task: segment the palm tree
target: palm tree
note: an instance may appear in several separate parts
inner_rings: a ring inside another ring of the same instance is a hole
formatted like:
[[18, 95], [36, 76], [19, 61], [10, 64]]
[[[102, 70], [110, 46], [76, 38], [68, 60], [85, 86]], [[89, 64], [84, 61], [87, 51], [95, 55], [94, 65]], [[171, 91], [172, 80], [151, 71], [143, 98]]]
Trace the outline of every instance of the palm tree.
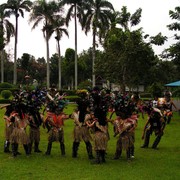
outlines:
[[8, 0], [7, 3], [3, 4], [4, 5], [6, 10], [10, 12], [10, 14], [15, 16], [15, 37], [14, 54], [14, 75], [13, 84], [16, 84], [17, 82], [17, 61], [16, 63], [17, 55], [17, 46], [18, 40], [17, 42], [18, 38], [18, 18], [20, 14], [24, 19], [24, 13], [23, 9], [24, 10], [28, 12], [30, 12], [30, 9], [32, 5], [32, 2], [28, 0]]
[[5, 45], [9, 43], [10, 41], [10, 37], [14, 36], [14, 34], [15, 30], [13, 25], [8, 19], [10, 15], [9, 13], [4, 11], [4, 5], [0, 5], [0, 51], [1, 67], [1, 83], [5, 82], [4, 81], [4, 49]]
[[49, 59], [50, 61], [49, 52], [49, 40], [51, 36], [53, 33], [53, 26], [51, 23], [53, 14], [57, 13], [58, 11], [58, 6], [56, 2], [54, 1], [48, 2], [45, 0], [37, 0], [36, 2], [35, 0], [33, 7], [32, 6], [32, 11], [30, 14], [29, 22], [34, 22], [32, 29], [34, 29], [41, 23], [43, 24], [43, 28], [42, 29], [43, 33], [46, 43], [46, 49], [47, 71], [47, 88], [51, 87], [50, 86], [50, 74]]
[[[177, 7], [176, 6], [174, 11], [172, 10], [169, 11], [169, 15], [172, 20], [174, 20], [176, 21], [172, 23], [168, 25], [167, 24], [167, 28], [171, 31], [174, 31], [172, 30], [176, 31], [180, 31], [180, 17], [179, 19], [180, 13], [180, 6]], [[174, 36], [177, 37], [177, 36], [178, 35]]]
[[78, 18], [80, 23], [82, 22], [82, 18], [84, 14], [84, 10], [88, 1], [88, 0], [87, 1], [81, 0], [62, 0], [63, 4], [71, 5], [70, 6], [67, 14], [66, 21], [67, 27], [71, 19], [71, 17], [74, 17], [75, 33], [75, 90], [77, 90], [77, 83], [78, 85], [77, 78], [78, 80], [77, 73], [78, 75], [77, 70], [78, 72], [77, 67], [77, 18]]
[[130, 27], [138, 25], [140, 23], [141, 17], [142, 9], [140, 8], [135, 11], [135, 13], [131, 14], [131, 13], [127, 11], [127, 7], [125, 6], [123, 6], [121, 10], [121, 12], [117, 12], [116, 23], [117, 24], [121, 25], [121, 26], [125, 31], [130, 30]]
[[88, 5], [89, 9], [87, 11], [82, 24], [86, 34], [91, 30], [92, 30], [93, 40], [92, 60], [92, 85], [94, 88], [95, 84], [95, 73], [94, 71], [95, 61], [96, 41], [96, 36], [98, 35], [98, 31], [100, 35], [103, 31], [103, 29], [108, 29], [110, 26], [110, 20], [112, 15], [112, 11], [114, 11], [113, 5], [109, 2], [105, 0], [89, 0]]
[[51, 22], [53, 26], [53, 30], [56, 34], [55, 38], [57, 43], [58, 55], [59, 57], [58, 66], [59, 74], [58, 72], [59, 76], [59, 78], [58, 78], [59, 80], [58, 87], [60, 91], [62, 87], [61, 86], [62, 82], [61, 84], [61, 78], [62, 80], [61, 75], [61, 54], [60, 41], [63, 35], [63, 33], [67, 35], [69, 38], [69, 35], [67, 29], [64, 27], [65, 23], [65, 18], [64, 18], [60, 15], [59, 14], [57, 15], [52, 16], [52, 18]]

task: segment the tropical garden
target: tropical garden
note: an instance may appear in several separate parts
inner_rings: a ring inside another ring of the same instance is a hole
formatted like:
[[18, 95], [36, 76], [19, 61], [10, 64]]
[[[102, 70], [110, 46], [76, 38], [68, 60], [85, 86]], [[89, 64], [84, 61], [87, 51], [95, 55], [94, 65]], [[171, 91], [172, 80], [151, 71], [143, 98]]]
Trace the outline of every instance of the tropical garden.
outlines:
[[[134, 13], [129, 13], [128, 8], [124, 6], [116, 12], [110, 1], [100, 0], [59, 0], [55, 1], [39, 0], [35, 1], [23, 0], [7, 0], [7, 2], [0, 5], [0, 37], [1, 83], [7, 82], [16, 86], [26, 82], [25, 75], [32, 78], [28, 80], [31, 84], [35, 78], [39, 85], [49, 88], [52, 84], [56, 84], [59, 90], [66, 89], [73, 89], [93, 87], [97, 84], [97, 77], [101, 77], [102, 81], [118, 84], [123, 90], [125, 87], [134, 88], [141, 84], [145, 87], [145, 91], [152, 91], [152, 89], [162, 89], [165, 83], [178, 80], [180, 76], [179, 71], [180, 67], [179, 60], [179, 38], [178, 34], [174, 34], [174, 39], [177, 41], [167, 49], [159, 56], [154, 53], [152, 45], [162, 46], [169, 39], [160, 32], [156, 36], [152, 36], [144, 32], [142, 27], [138, 26], [141, 21], [142, 8], [138, 8]], [[23, 18], [25, 12], [29, 14], [29, 18], [30, 28], [35, 29], [38, 25], [42, 27], [42, 31], [46, 45], [46, 54], [42, 57], [36, 59], [32, 54], [24, 53], [21, 58], [17, 58], [18, 26], [19, 18]], [[81, 26], [84, 33], [93, 37], [92, 47], [77, 55], [77, 25]], [[61, 38], [64, 36], [69, 36], [68, 28], [70, 21], [74, 21], [74, 28], [75, 38], [75, 49], [68, 48], [63, 57], [61, 54]], [[180, 29], [179, 22], [180, 7], [177, 7], [173, 10], [169, 10], [169, 15], [172, 20], [172, 24], [167, 24], [168, 31], [173, 31], [178, 33]], [[49, 52], [49, 40], [54, 37], [54, 43], [57, 43], [57, 52], [50, 57]], [[15, 38], [14, 49], [14, 53], [10, 54], [4, 50], [11, 40], [12, 36]], [[14, 25], [10, 20], [13, 16], [15, 18]], [[97, 49], [100, 44], [104, 50]]]
[[[155, 36], [152, 36], [144, 32], [143, 28], [138, 26], [141, 21], [141, 14], [143, 9], [139, 8], [134, 13], [130, 13], [125, 6], [116, 11], [110, 1], [106, 0], [39, 0], [35, 1], [31, 0], [8, 0], [0, 5], [0, 77], [1, 81], [0, 86], [0, 90], [5, 89], [12, 89], [12, 86], [16, 91], [21, 85], [36, 86], [36, 81], [40, 87], [51, 87], [54, 83], [59, 90], [74, 90], [93, 87], [98, 84], [97, 80], [99, 76], [104, 82], [108, 82], [109, 89], [113, 83], [119, 85], [123, 90], [125, 87], [134, 88], [142, 84], [145, 88], [145, 92], [161, 94], [165, 84], [180, 79], [180, 42], [178, 34], [174, 34], [173, 38], [177, 41], [167, 49], [160, 55], [155, 54], [152, 47], [154, 45], [161, 46], [169, 39], [160, 32]], [[84, 179], [89, 180], [100, 179], [145, 179], [152, 180], [161, 179], [174, 180], [179, 179], [180, 175], [179, 168], [179, 154], [180, 150], [179, 141], [179, 112], [174, 112], [171, 124], [167, 125], [165, 129], [164, 134], [157, 150], [150, 148], [144, 149], [140, 148], [143, 142], [141, 138], [147, 114], [144, 118], [140, 115], [136, 131], [135, 152], [135, 158], [129, 164], [126, 160], [125, 152], [122, 153], [122, 157], [117, 161], [113, 160], [117, 140], [113, 135], [113, 126], [109, 123], [109, 132], [110, 138], [106, 155], [107, 163], [100, 165], [92, 165], [87, 156], [83, 141], [79, 147], [78, 158], [72, 158], [72, 133], [74, 124], [71, 119], [66, 120], [64, 128], [65, 132], [66, 157], [60, 155], [59, 143], [53, 143], [52, 152], [50, 156], [45, 156], [44, 153], [47, 147], [48, 138], [47, 129], [41, 128], [41, 134], [40, 147], [42, 153], [36, 153], [32, 152], [31, 156], [26, 156], [22, 146], [19, 146], [19, 150], [22, 154], [16, 158], [12, 158], [11, 154], [7, 154], [3, 152], [4, 135], [4, 124], [3, 117], [6, 109], [0, 109], [0, 139], [1, 143], [0, 150], [0, 171], [1, 179]], [[46, 45], [46, 53], [43, 57], [35, 58], [33, 54], [24, 53], [21, 58], [17, 58], [18, 46], [18, 28], [19, 18], [24, 18], [24, 13], [28, 13], [29, 17], [30, 28], [34, 29], [41, 26]], [[92, 47], [78, 54], [77, 49], [78, 40], [77, 35], [77, 25], [81, 26], [84, 33], [93, 37]], [[169, 15], [172, 20], [172, 24], [166, 24], [169, 31], [180, 32], [180, 6], [174, 9], [169, 11]], [[74, 41], [75, 45], [74, 49], [68, 48], [63, 57], [61, 51], [61, 40], [63, 36], [69, 36], [70, 33], [75, 33], [75, 37]], [[57, 52], [50, 57], [49, 48], [49, 42], [52, 38], [57, 45]], [[13, 37], [14, 39], [14, 50], [13, 54], [6, 51], [5, 46], [6, 48]], [[67, 114], [71, 114], [76, 106], [70, 103], [64, 111]], [[74, 32], [69, 32], [68, 28], [70, 21], [74, 21]], [[176, 88], [172, 95], [180, 96]], [[155, 136], [153, 134], [150, 139], [152, 143]], [[102, 50], [99, 50], [98, 46], [103, 46]], [[14, 23], [10, 20], [14, 17]]]

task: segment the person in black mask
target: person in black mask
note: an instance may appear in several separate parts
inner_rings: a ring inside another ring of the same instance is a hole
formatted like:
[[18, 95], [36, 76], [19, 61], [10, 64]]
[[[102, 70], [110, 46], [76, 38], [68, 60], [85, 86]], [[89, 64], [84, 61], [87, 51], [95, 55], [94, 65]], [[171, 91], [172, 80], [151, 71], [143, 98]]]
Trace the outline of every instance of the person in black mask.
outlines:
[[81, 141], [82, 139], [84, 141], [86, 145], [86, 149], [88, 154], [88, 158], [91, 159], [93, 158], [92, 150], [92, 146], [91, 142], [92, 138], [89, 131], [86, 120], [85, 119], [87, 113], [88, 115], [89, 104], [89, 100], [87, 94], [87, 90], [78, 90], [77, 95], [78, 93], [79, 98], [76, 103], [77, 103], [77, 109], [72, 113], [71, 118], [74, 119], [74, 123], [75, 125], [73, 133], [74, 137], [73, 145], [72, 150], [72, 157], [74, 158], [78, 157], [77, 156], [78, 149]]
[[109, 103], [107, 101], [105, 94], [101, 93], [97, 86], [93, 90], [92, 97], [93, 101], [91, 110], [92, 109], [93, 111], [91, 112], [92, 116], [92, 122], [88, 124], [88, 127], [93, 128], [94, 132], [94, 149], [96, 153], [96, 158], [94, 162], [93, 160], [93, 164], [97, 164], [104, 163], [106, 162], [105, 157], [108, 142], [109, 138], [108, 129], [108, 122], [107, 118], [108, 108]]

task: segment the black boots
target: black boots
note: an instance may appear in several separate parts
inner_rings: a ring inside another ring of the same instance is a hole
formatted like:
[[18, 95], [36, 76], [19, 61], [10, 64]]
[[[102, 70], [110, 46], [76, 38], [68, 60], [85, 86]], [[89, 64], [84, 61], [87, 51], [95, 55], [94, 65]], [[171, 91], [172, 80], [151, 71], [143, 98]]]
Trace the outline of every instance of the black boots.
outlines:
[[[19, 144], [15, 143], [10, 144], [12, 145], [12, 156], [15, 157], [18, 155], [22, 154], [18, 152], [18, 145]], [[29, 149], [29, 145], [27, 144], [25, 144], [23, 145], [26, 155], [29, 155], [30, 153]]]
[[4, 152], [6, 153], [10, 153], [12, 151], [9, 150], [10, 142], [6, 140], [4, 143]]
[[88, 141], [89, 142], [85, 142], [86, 146], [87, 154], [88, 152], [88, 157], [89, 159], [93, 159], [94, 158], [92, 152], [92, 146], [90, 142]]
[[[40, 150], [39, 149], [39, 143], [35, 142], [34, 145], [34, 152], [39, 153], [43, 152]], [[31, 154], [32, 148], [32, 143], [30, 143], [29, 146], [29, 154]]]
[[32, 147], [32, 143], [29, 143], [29, 152], [31, 155]]
[[29, 149], [29, 145], [27, 144], [25, 144], [23, 145], [26, 155], [29, 155], [30, 153]]
[[[85, 142], [86, 146], [87, 154], [88, 152], [88, 157], [89, 159], [93, 159], [94, 158], [92, 154], [92, 146], [90, 142], [88, 141], [89, 142]], [[77, 153], [80, 142], [73, 142], [72, 153], [72, 157], [75, 158], [77, 157]]]
[[131, 158], [131, 153], [130, 146], [126, 151], [127, 160], [129, 161]]
[[34, 147], [34, 152], [39, 153], [43, 152], [40, 150], [39, 149], [39, 143], [35, 142]]
[[113, 159], [115, 160], [119, 159], [122, 153], [122, 142], [120, 138], [119, 138], [117, 142], [116, 143], [116, 151]]
[[[144, 145], [140, 147], [143, 148], [147, 148], [149, 144], [150, 137], [151, 133], [149, 129], [146, 133], [145, 138]], [[153, 149], [156, 149], [158, 144], [159, 144], [160, 141], [163, 134], [163, 132], [162, 132], [157, 135], [155, 140], [152, 146]]]
[[170, 115], [167, 119], [167, 124], [170, 124], [171, 119]]
[[[51, 154], [52, 142], [49, 142], [47, 147], [47, 151], [46, 151], [45, 155], [50, 155]], [[64, 143], [60, 143], [60, 148], [62, 156], [63, 155], [65, 155], [65, 147]]]
[[18, 144], [16, 143], [12, 143], [12, 156], [15, 157], [18, 155]]
[[159, 144], [159, 143], [161, 139], [162, 135], [157, 135], [157, 136], [152, 146], [153, 149], [156, 149], [158, 144]]
[[52, 143], [48, 143], [48, 145], [47, 150], [45, 154], [48, 155], [50, 155], [52, 146]]
[[73, 142], [72, 153], [72, 157], [75, 158], [77, 157], [77, 153], [78, 149], [80, 143], [78, 142]]
[[134, 158], [134, 148], [135, 150], [134, 143], [130, 148], [130, 157], [133, 158]]
[[96, 159], [91, 163], [94, 164], [99, 164], [107, 162], [105, 160], [105, 150], [97, 150], [96, 153]]
[[100, 164], [100, 150], [97, 150], [96, 153], [96, 157], [94, 161], [93, 160], [92, 164]]
[[105, 160], [105, 150], [101, 150], [100, 153], [101, 158], [101, 162], [103, 163], [107, 162]]
[[64, 143], [61, 142], [60, 144], [61, 154], [63, 157], [65, 154], [65, 147]]
[[115, 160], [119, 159], [122, 153], [122, 149], [119, 149], [117, 148], [113, 159]]

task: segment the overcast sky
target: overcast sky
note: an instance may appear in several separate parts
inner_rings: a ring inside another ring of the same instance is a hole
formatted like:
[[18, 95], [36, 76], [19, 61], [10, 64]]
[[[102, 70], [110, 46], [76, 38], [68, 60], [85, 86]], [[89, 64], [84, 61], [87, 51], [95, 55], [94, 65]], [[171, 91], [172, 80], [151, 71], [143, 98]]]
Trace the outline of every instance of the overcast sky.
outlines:
[[[135, 12], [138, 8], [142, 8], [142, 14], [141, 21], [138, 27], [142, 27], [145, 34], [149, 34], [151, 36], [156, 36], [160, 31], [164, 35], [168, 37], [168, 42], [164, 45], [160, 47], [156, 46], [152, 46], [156, 54], [161, 53], [163, 49], [169, 47], [170, 43], [171, 44], [175, 42], [171, 39], [172, 35], [176, 33], [168, 30], [166, 26], [173, 22], [169, 16], [169, 9], [174, 11], [175, 7], [180, 6], [180, 0], [109, 0], [113, 5], [116, 11], [121, 11], [122, 6], [127, 6], [127, 9], [131, 14]], [[27, 19], [29, 18], [27, 13], [25, 14], [25, 18], [19, 17], [19, 25], [18, 46], [18, 50], [17, 57], [21, 57], [23, 53], [27, 53], [36, 57], [36, 58], [41, 57], [46, 57], [46, 48], [45, 43], [41, 29], [42, 29], [42, 26], [37, 27], [35, 30], [31, 30], [32, 24], [28, 24]], [[82, 32], [80, 27], [78, 27], [78, 53], [80, 53], [84, 50], [87, 50], [92, 44], [92, 35], [90, 32], [87, 36]], [[68, 29], [69, 33], [69, 38], [64, 35], [64, 36], [60, 42], [62, 54], [63, 56], [67, 48], [74, 48], [74, 22], [73, 20]], [[56, 43], [53, 35], [50, 41], [50, 55], [56, 53]], [[13, 38], [11, 42], [6, 48], [12, 55], [14, 51]], [[0, 4], [8, 1], [6, 0], [0, 0]], [[14, 17], [10, 18], [13, 19]]]

